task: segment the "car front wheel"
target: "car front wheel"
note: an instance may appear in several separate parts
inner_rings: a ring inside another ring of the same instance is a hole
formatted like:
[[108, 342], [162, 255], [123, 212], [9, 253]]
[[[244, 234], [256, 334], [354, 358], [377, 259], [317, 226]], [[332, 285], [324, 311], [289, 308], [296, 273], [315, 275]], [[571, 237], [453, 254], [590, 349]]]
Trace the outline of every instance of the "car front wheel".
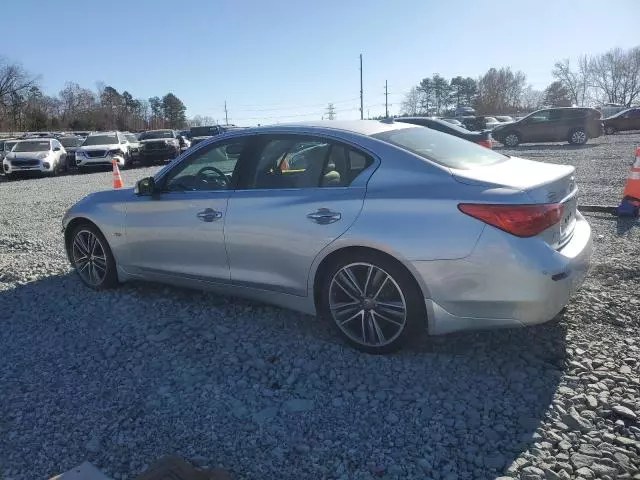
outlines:
[[504, 138], [504, 145], [508, 147], [515, 147], [521, 142], [520, 138], [518, 134], [514, 132], [512, 132], [507, 134]]
[[577, 145], [581, 145], [586, 144], [588, 140], [588, 136], [585, 130], [580, 128], [581, 129], [576, 129], [571, 132], [568, 139], [570, 144]]
[[613, 135], [616, 131], [614, 127], [610, 126], [606, 126], [605, 129], [605, 133], [608, 135]]
[[68, 248], [69, 252], [69, 256], [76, 271], [83, 282], [88, 286], [94, 289], [104, 289], [113, 287], [118, 284], [115, 260], [105, 238], [102, 234], [95, 226], [88, 224], [84, 224], [79, 226], [73, 231]]
[[418, 334], [420, 326], [425, 326], [426, 313], [421, 291], [414, 279], [406, 269], [393, 260], [381, 255], [365, 253], [356, 254], [342, 257], [333, 263], [326, 273], [323, 281], [322, 298], [322, 313], [325, 318], [329, 319], [347, 342], [358, 350], [374, 354], [390, 353], [399, 349]]

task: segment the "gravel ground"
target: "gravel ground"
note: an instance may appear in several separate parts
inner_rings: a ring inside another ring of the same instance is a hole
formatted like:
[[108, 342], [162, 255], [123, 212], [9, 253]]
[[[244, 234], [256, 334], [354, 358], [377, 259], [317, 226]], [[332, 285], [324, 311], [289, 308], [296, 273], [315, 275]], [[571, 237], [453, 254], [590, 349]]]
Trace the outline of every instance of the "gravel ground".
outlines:
[[[60, 222], [64, 210], [88, 192], [110, 187], [110, 172], [0, 183], [0, 479], [44, 479], [88, 460], [116, 479], [132, 478], [160, 456], [174, 452], [200, 465], [227, 468], [239, 479], [349, 478], [491, 479], [502, 476], [531, 479], [640, 479], [640, 221], [619, 221], [605, 215], [589, 215], [596, 245], [592, 273], [560, 319], [533, 328], [448, 335], [385, 357], [368, 356], [344, 347], [329, 326], [311, 317], [252, 302], [156, 285], [132, 284], [100, 294], [83, 287], [68, 266], [61, 241]], [[580, 149], [556, 145], [517, 148], [519, 156], [576, 164], [583, 203], [617, 204], [639, 134], [601, 138]], [[126, 184], [153, 172], [151, 168], [123, 172]]]

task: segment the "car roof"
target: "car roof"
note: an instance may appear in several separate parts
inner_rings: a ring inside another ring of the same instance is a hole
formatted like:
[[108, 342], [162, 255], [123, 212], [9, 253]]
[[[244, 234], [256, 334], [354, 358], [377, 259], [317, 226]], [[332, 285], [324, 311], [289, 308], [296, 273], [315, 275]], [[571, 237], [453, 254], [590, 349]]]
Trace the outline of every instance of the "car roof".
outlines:
[[319, 133], [344, 132], [369, 136], [391, 130], [410, 128], [407, 124], [396, 122], [391, 119], [382, 121], [374, 120], [339, 120], [313, 121], [290, 123], [277, 124], [258, 127], [251, 127], [243, 130], [243, 132], [251, 133], [254, 132], [291, 133], [300, 132]]
[[105, 135], [115, 135], [119, 132], [117, 131], [103, 131], [99, 132], [94, 132], [89, 134], [88, 136]]

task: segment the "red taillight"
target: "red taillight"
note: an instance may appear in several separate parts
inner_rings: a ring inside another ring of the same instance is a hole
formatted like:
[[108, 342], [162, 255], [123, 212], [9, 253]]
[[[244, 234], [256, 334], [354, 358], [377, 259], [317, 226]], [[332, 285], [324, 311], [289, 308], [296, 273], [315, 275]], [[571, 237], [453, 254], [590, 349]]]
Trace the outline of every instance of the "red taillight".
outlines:
[[480, 140], [476, 143], [487, 148], [492, 149], [492, 142], [489, 140]]
[[563, 214], [563, 204], [512, 205], [476, 204], [459, 204], [458, 208], [464, 213], [518, 237], [530, 237], [538, 234], [560, 221]]

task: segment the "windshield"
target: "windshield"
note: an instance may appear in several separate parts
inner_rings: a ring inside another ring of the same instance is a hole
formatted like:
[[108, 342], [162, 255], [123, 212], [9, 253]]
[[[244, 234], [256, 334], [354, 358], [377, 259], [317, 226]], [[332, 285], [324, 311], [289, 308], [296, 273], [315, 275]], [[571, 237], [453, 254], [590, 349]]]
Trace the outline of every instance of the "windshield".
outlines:
[[125, 134], [125, 138], [126, 138], [128, 142], [133, 143], [137, 143], [138, 141], [137, 137], [135, 135], [131, 134]]
[[119, 144], [119, 142], [116, 135], [91, 135], [86, 138], [82, 146], [86, 146], [105, 145]]
[[144, 133], [140, 135], [140, 140], [154, 139], [173, 138], [174, 138], [173, 133], [174, 132], [166, 130], [164, 131], [154, 131], [144, 132]]
[[50, 150], [50, 141], [47, 140], [43, 141], [25, 141], [17, 143], [13, 151], [16, 152], [41, 152]]
[[63, 137], [59, 139], [60, 143], [65, 147], [78, 147], [82, 144], [83, 140], [81, 138], [77, 137]]
[[373, 135], [373, 137], [409, 151], [419, 156], [447, 167], [458, 169], [469, 169], [477, 167], [491, 165], [508, 159], [503, 155], [469, 141], [451, 135], [427, 128], [416, 127], [397, 130], [391, 130]]

